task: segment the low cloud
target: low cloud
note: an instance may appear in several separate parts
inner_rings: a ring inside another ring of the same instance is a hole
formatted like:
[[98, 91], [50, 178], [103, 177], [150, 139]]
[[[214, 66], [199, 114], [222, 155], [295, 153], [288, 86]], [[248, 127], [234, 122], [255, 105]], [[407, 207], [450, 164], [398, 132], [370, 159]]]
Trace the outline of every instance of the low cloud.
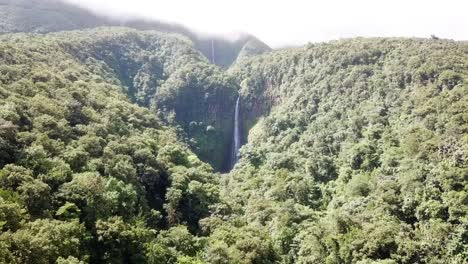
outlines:
[[465, 12], [468, 8], [468, 2], [463, 0], [446, 0], [442, 1], [430, 0], [391, 0], [376, 1], [372, 0], [320, 0], [316, 1], [290, 0], [286, 1], [280, 0], [267, 1], [253, 0], [230, 0], [224, 1], [208, 0], [188, 1], [178, 0], [164, 1], [144, 0], [65, 0], [68, 2], [82, 6], [99, 13], [124, 19], [131, 17], [138, 17], [182, 24], [199, 32], [222, 34], [237, 32], [245, 32], [253, 34], [274, 47], [304, 44], [308, 42], [318, 42], [341, 38], [360, 36], [371, 37], [375, 36], [388, 37], [392, 36], [415, 37], [428, 37], [433, 34], [439, 37], [460, 40], [468, 40], [468, 17]]

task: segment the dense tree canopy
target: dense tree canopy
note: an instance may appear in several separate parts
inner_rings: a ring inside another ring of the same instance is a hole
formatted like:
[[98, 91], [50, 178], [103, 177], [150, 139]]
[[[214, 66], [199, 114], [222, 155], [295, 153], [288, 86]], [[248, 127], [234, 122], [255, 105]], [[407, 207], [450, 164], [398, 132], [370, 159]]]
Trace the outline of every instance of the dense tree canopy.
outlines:
[[[75, 83], [83, 80], [69, 64], [69, 60], [73, 60], [84, 67], [87, 71], [88, 78], [92, 78], [122, 87], [133, 102], [150, 109], [168, 124], [179, 126], [191, 148], [202, 160], [211, 164], [218, 170], [224, 170], [226, 166], [224, 161], [229, 149], [232, 130], [232, 116], [234, 111], [231, 106], [235, 102], [238, 86], [233, 79], [211, 64], [196, 50], [190, 40], [178, 35], [153, 32], [139, 32], [135, 30], [119, 28], [102, 28], [98, 30], [79, 31], [51, 34], [41, 37], [5, 35], [3, 39], [20, 42], [14, 46], [19, 49], [41, 49], [42, 56], [54, 63], [62, 63], [56, 67], [68, 81]], [[35, 76], [31, 76], [33, 82], [44, 82], [54, 77], [53, 73], [46, 69], [47, 62], [43, 62], [34, 72]], [[26, 50], [20, 55], [34, 58], [35, 54]], [[15, 78], [14, 72], [5, 72], [4, 78]], [[48, 117], [44, 116], [40, 124], [47, 121]], [[74, 113], [76, 119], [77, 123], [81, 117]], [[22, 80], [23, 85], [28, 85]], [[28, 43], [30, 39], [34, 43]]]
[[[468, 257], [467, 127], [468, 47], [466, 43], [434, 39], [349, 39], [262, 54], [261, 43], [251, 43], [243, 49], [241, 58], [227, 71], [210, 64], [189, 39], [178, 35], [118, 28], [100, 28], [92, 30], [65, 32], [42, 35], [16, 34], [0, 36], [0, 263], [11, 263], [374, 263], [464, 263]], [[234, 105], [238, 94], [241, 98], [241, 121], [246, 143], [241, 149], [239, 162], [229, 174], [217, 174], [214, 170], [222, 170], [232, 139]]]
[[104, 15], [95, 13], [63, 0], [0, 0], [0, 34], [5, 33], [16, 33], [20, 32], [43, 33], [85, 29], [106, 26], [123, 26], [140, 30], [156, 30], [160, 32], [175, 33], [182, 35], [190, 39], [194, 43], [194, 47], [213, 63], [222, 67], [227, 68], [239, 58], [243, 57], [246, 53], [253, 54], [260, 54], [271, 50], [271, 48], [250, 34], [243, 34], [235, 40], [216, 35], [206, 35], [200, 34], [182, 25], [154, 20], [135, 17], [120, 18], [113, 16]]
[[246, 129], [250, 129], [248, 143], [241, 151], [241, 160], [224, 184], [223, 200], [239, 211], [234, 214], [245, 222], [241, 227], [261, 224], [266, 229], [285, 263], [463, 263], [468, 257], [467, 178], [468, 128], [467, 124], [468, 94], [468, 45], [451, 41], [415, 39], [350, 39], [280, 51], [241, 62], [230, 71], [240, 82]]
[[[209, 215], [209, 206], [219, 200], [218, 176], [214, 174], [210, 166], [200, 161], [180, 139], [177, 131], [158, 118], [155, 112], [132, 103], [127, 97], [124, 82], [115, 71], [120, 69], [132, 71], [131, 62], [124, 59], [124, 52], [135, 52], [127, 57], [138, 60], [136, 49], [131, 49], [131, 44], [137, 44], [139, 37], [155, 45], [168, 41], [174, 50], [180, 44], [182, 52], [190, 52], [188, 45], [176, 38], [159, 35], [143, 34], [121, 30], [105, 30], [100, 32], [68, 33], [45, 37], [23, 35], [9, 36], [0, 45], [0, 217], [0, 263], [72, 263], [80, 261], [95, 263], [139, 263], [151, 260], [156, 253], [176, 258], [185, 256], [196, 259], [196, 251], [175, 248], [165, 242], [171, 234], [175, 240], [182, 239], [197, 240], [191, 235], [202, 232], [197, 221]], [[118, 46], [113, 40], [128, 49], [117, 54]], [[171, 51], [158, 48], [161, 53]], [[158, 53], [153, 55], [156, 62]]]

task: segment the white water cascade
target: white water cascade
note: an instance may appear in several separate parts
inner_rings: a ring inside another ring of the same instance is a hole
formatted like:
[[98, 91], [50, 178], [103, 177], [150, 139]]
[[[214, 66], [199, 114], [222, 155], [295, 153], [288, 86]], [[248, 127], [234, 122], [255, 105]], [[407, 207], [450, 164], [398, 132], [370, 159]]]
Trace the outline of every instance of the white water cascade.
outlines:
[[241, 146], [240, 131], [239, 112], [240, 114], [239, 104], [240, 106], [240, 97], [238, 97], [236, 103], [235, 109], [234, 126], [233, 137], [232, 152], [231, 163], [231, 167], [232, 169], [237, 162], [239, 158], [238, 155], [239, 150]]

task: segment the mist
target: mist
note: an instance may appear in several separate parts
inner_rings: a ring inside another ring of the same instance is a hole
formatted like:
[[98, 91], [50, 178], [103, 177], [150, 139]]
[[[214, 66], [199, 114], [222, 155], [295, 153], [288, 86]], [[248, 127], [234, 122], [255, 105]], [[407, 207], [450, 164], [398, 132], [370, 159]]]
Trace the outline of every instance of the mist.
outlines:
[[335, 39], [361, 36], [366, 37], [428, 37], [435, 35], [441, 38], [460, 40], [468, 40], [468, 17], [465, 12], [468, 8], [468, 2], [461, 0], [447, 0], [443, 1], [431, 0], [420, 0], [410, 1], [404, 0], [382, 1], [362, 0], [352, 1], [336, 0], [304, 1], [300, 0], [280, 1], [254, 1], [250, 0], [224, 1], [203, 0], [195, 1], [174, 0], [170, 1], [138, 0], [66, 0], [66, 1], [105, 15], [120, 19], [139, 18], [152, 19], [172, 23], [178, 23], [203, 34], [217, 34], [233, 36], [241, 32], [251, 33], [273, 47], [304, 44], [308, 42], [319, 42]]

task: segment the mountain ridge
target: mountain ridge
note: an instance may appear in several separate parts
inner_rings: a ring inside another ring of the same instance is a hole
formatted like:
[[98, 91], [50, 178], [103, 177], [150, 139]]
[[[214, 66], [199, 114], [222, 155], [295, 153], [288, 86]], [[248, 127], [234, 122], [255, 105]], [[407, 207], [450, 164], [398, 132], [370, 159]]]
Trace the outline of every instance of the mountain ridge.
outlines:
[[94, 13], [88, 10], [60, 0], [0, 0], [0, 14], [2, 18], [0, 22], [0, 33], [30, 32], [33, 33], [47, 33], [57, 31], [75, 30], [105, 26], [116, 26], [134, 28], [140, 30], [153, 30], [171, 33], [178, 33], [191, 39], [195, 44], [196, 48], [212, 61], [212, 44], [215, 43], [216, 47], [214, 62], [218, 65], [227, 68], [237, 59], [239, 53], [248, 42], [253, 41], [257, 44], [256, 53], [270, 52], [271, 48], [253, 36], [248, 34], [244, 34], [237, 39], [232, 41], [216, 36], [203, 36], [196, 33], [184, 26], [178, 24], [161, 22], [156, 20], [136, 18], [130, 18], [123, 20]]
[[[396, 38], [353, 38], [265, 52], [266, 47], [254, 39], [227, 49], [231, 62], [228, 69], [211, 64], [209, 52], [213, 43], [208, 40], [203, 47], [184, 34], [110, 26], [42, 34], [14, 33], [0, 34], [0, 263], [145, 263], [193, 264], [216, 263], [260, 264], [325, 263], [329, 264], [464, 263], [468, 255], [468, 43], [436, 39]], [[239, 160], [231, 171], [234, 127], [236, 121], [241, 124]]]

